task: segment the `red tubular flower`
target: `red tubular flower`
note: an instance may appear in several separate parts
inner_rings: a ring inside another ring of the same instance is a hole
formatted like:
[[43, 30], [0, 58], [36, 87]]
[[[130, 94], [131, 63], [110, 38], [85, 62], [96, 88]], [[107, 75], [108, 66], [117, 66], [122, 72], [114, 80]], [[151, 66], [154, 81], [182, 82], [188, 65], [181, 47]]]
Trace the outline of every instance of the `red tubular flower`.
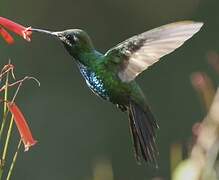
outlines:
[[[1, 27], [4, 27], [9, 30], [23, 37], [25, 40], [30, 41], [31, 41], [32, 30], [31, 32], [30, 27], [28, 28], [14, 22], [8, 19], [1, 17], [0, 18], [0, 29], [1, 29], [0, 31], [2, 31], [3, 28]], [[3, 37], [7, 42], [12, 42], [7, 40], [9, 39], [5, 38], [5, 35], [2, 35], [2, 32], [1, 32], [1, 34]], [[7, 37], [8, 37], [9, 34], [7, 32]], [[5, 34], [6, 30], [3, 34]], [[11, 38], [13, 39], [12, 36]]]
[[7, 105], [11, 113], [13, 114], [16, 125], [18, 129], [23, 143], [25, 148], [25, 151], [28, 151], [31, 146], [35, 145], [37, 141], [33, 139], [33, 137], [31, 131], [23, 114], [19, 108], [15, 103], [8, 102]]
[[13, 38], [5, 29], [1, 27], [0, 30], [0, 34], [8, 44], [13, 44], [14, 43], [14, 39]]

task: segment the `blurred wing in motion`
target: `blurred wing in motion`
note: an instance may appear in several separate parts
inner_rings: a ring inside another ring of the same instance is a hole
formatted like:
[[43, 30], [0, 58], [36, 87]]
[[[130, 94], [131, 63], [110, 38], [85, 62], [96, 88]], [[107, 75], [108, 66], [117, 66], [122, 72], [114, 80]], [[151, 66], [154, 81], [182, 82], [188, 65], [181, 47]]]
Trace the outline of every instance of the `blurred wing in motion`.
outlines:
[[174, 23], [173, 23], [156, 28], [138, 35], [132, 37], [112, 48], [106, 52], [105, 57], [107, 57], [108, 61], [107, 63], [114, 64], [118, 69], [118, 75], [122, 81], [127, 82], [134, 80], [136, 76], [159, 60], [162, 57], [172, 52], [183, 44], [187, 40], [193, 36], [193, 35], [199, 31], [203, 24], [204, 23], [189, 21], [183, 21]]

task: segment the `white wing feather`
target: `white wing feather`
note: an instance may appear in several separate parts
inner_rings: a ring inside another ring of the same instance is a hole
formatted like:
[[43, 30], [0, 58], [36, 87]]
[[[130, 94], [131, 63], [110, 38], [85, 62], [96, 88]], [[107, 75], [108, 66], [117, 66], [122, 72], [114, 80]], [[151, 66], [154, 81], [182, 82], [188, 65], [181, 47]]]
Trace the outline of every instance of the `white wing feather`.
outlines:
[[[134, 80], [136, 76], [159, 60], [162, 57], [170, 53], [179, 47], [187, 40], [193, 36], [193, 35], [199, 31], [203, 24], [198, 22], [188, 21], [173, 23], [156, 28], [141, 34], [133, 37], [133, 41], [135, 39], [145, 39], [145, 41], [141, 47], [137, 51], [130, 54], [126, 65], [118, 74], [121, 80], [127, 82]], [[115, 47], [121, 49], [124, 44], [122, 43]], [[132, 38], [124, 42], [125, 43], [132, 39]]]

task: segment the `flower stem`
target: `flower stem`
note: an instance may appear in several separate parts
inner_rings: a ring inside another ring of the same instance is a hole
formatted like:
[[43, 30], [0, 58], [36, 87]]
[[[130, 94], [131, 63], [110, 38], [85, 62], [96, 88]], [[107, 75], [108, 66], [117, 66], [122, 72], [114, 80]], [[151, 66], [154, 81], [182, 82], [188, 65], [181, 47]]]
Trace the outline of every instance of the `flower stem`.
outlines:
[[9, 71], [6, 76], [5, 86], [4, 101], [3, 113], [3, 117], [1, 126], [0, 131], [0, 141], [1, 139], [4, 127], [6, 122], [7, 112], [7, 103], [8, 91], [8, 87], [9, 75]]
[[9, 126], [6, 139], [4, 148], [2, 157], [2, 161], [4, 161], [5, 162], [7, 151], [10, 138], [13, 125], [13, 114], [11, 117]]
[[[7, 111], [7, 103], [6, 103], [8, 95], [8, 86], [9, 76], [9, 72], [7, 72], [5, 83], [5, 87], [4, 100], [3, 114], [1, 127], [0, 130], [0, 141], [1, 139], [4, 127], [6, 122], [7, 114], [8, 114]], [[3, 169], [5, 163], [3, 159], [1, 157], [0, 162], [0, 180], [2, 179]], [[10, 61], [9, 62], [10, 64]]]
[[12, 174], [13, 169], [17, 159], [18, 153], [22, 142], [21, 138], [18, 144], [17, 149], [15, 153], [10, 167], [6, 180], [10, 180], [10, 178]]
[[10, 138], [13, 125], [13, 116], [12, 114], [10, 121], [9, 127], [7, 133], [7, 135], [3, 151], [3, 154], [1, 160], [2, 163], [0, 169], [0, 180], [1, 180], [2, 175], [4, 170], [4, 166], [5, 164], [7, 151]]

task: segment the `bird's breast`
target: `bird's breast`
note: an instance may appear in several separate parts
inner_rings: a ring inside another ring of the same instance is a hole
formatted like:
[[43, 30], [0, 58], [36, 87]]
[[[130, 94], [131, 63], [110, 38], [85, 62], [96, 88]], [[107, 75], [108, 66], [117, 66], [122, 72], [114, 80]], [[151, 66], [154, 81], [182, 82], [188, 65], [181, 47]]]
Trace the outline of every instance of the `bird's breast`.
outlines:
[[88, 69], [87, 67], [80, 63], [78, 63], [79, 68], [81, 73], [86, 81], [87, 84], [90, 89], [97, 95], [101, 97], [106, 100], [109, 100], [109, 96], [104, 86], [104, 84], [102, 80], [98, 77], [96, 73]]

